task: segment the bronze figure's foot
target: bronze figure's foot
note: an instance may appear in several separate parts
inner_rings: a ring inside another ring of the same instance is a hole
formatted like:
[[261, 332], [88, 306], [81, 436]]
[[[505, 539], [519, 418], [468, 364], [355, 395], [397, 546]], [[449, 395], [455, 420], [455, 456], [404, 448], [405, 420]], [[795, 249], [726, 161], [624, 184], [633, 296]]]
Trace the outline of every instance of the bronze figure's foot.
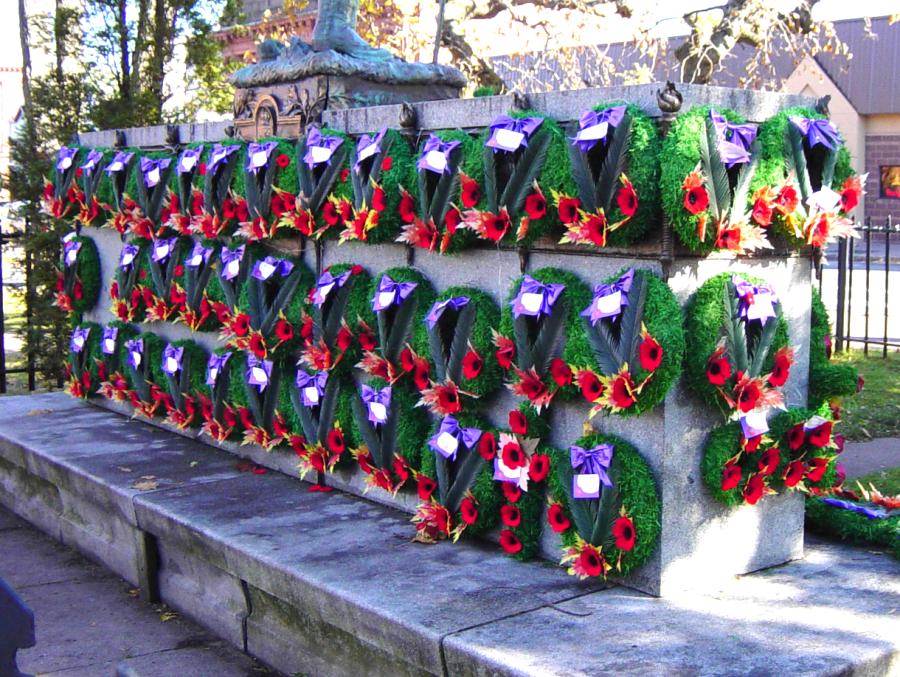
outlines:
[[354, 30], [347, 26], [334, 27], [330, 30], [319, 30], [318, 24], [313, 36], [312, 45], [315, 51], [333, 50], [337, 52], [360, 60], [379, 61], [389, 60], [395, 57], [386, 50], [371, 46], [357, 34]]

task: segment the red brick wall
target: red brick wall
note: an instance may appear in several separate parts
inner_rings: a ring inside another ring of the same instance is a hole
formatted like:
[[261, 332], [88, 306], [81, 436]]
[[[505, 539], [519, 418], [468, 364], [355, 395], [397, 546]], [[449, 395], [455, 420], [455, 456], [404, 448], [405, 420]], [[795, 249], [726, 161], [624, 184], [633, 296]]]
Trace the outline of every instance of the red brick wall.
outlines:
[[884, 222], [890, 214], [894, 223], [900, 223], [900, 199], [880, 199], [880, 169], [881, 165], [900, 165], [900, 135], [866, 135], [866, 169], [868, 176], [866, 187], [865, 208], [866, 217], [871, 219], [873, 223]]

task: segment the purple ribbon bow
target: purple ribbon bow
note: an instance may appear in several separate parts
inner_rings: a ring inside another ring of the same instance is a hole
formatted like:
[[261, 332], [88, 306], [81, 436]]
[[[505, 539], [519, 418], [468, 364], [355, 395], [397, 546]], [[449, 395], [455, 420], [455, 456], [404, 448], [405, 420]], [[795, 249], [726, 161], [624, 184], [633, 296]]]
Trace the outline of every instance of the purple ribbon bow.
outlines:
[[171, 238], [165, 238], [157, 240], [153, 243], [152, 254], [153, 261], [161, 263], [167, 260], [173, 252], [178, 239], [176, 236]]
[[527, 147], [529, 138], [540, 126], [544, 120], [538, 117], [514, 118], [504, 115], [499, 115], [490, 126], [490, 136], [484, 145], [493, 149], [495, 151], [514, 152], [521, 147]]
[[247, 358], [247, 369], [245, 375], [248, 384], [256, 387], [261, 394], [270, 383], [273, 365], [272, 361], [260, 359], [250, 354]]
[[207, 165], [207, 169], [209, 173], [214, 173], [221, 163], [222, 163], [232, 154], [239, 150], [240, 146], [235, 144], [225, 146], [217, 143], [213, 147]]
[[833, 498], [822, 498], [823, 502], [829, 505], [854, 512], [864, 515], [868, 519], [883, 519], [889, 516], [888, 512], [883, 508], [874, 508], [852, 502], [845, 500]]
[[184, 174], [193, 171], [197, 165], [203, 151], [203, 146], [197, 146], [192, 148], [188, 148], [183, 151], [178, 161], [177, 170], [178, 174]]
[[234, 249], [230, 249], [223, 247], [220, 253], [220, 258], [222, 265], [221, 277], [229, 281], [233, 279], [238, 275], [245, 250], [245, 245], [241, 245]]
[[710, 110], [710, 117], [716, 132], [717, 142], [717, 149], [721, 159], [730, 170], [734, 165], [748, 162], [750, 158], [749, 150], [757, 134], [757, 125], [750, 123], [737, 124], [728, 122], [723, 116], [714, 110]]
[[451, 308], [457, 312], [467, 305], [471, 299], [464, 296], [460, 296], [441, 301], [435, 302], [425, 317], [425, 322], [430, 329], [433, 329], [447, 308]]
[[90, 327], [76, 327], [71, 334], [70, 343], [70, 350], [74, 353], [81, 353], [89, 335], [90, 331]]
[[360, 168], [363, 162], [368, 159], [381, 152], [381, 143], [386, 133], [386, 129], [383, 129], [374, 135], [363, 134], [358, 140], [356, 150], [356, 156], [353, 168], [356, 173], [360, 173]]
[[170, 165], [171, 161], [169, 158], [158, 158], [140, 157], [140, 166], [144, 182], [147, 188], [153, 188], [161, 181], [161, 173]]
[[320, 276], [317, 281], [311, 297], [312, 302], [315, 306], [320, 307], [325, 303], [328, 297], [334, 289], [343, 287], [351, 275], [350, 269], [336, 276], [326, 269]]
[[461, 142], [456, 140], [444, 141], [438, 136], [431, 134], [424, 145], [416, 166], [418, 170], [427, 170], [439, 174], [446, 174], [450, 173], [450, 156], [453, 150], [461, 145]]
[[536, 317], [550, 314], [554, 305], [565, 288], [565, 284], [544, 284], [527, 275], [525, 275], [516, 296], [511, 303], [513, 314], [516, 318], [525, 315]]
[[194, 243], [192, 250], [190, 254], [185, 261], [185, 265], [189, 267], [196, 268], [208, 263], [214, 249], [205, 247], [199, 241]]
[[307, 132], [306, 139], [306, 151], [303, 158], [303, 161], [311, 171], [318, 164], [328, 164], [337, 148], [341, 146], [344, 140], [341, 136], [327, 136], [322, 134], [318, 128], [313, 127]]
[[483, 433], [479, 428], [464, 428], [460, 426], [458, 420], [452, 416], [445, 416], [441, 422], [438, 432], [429, 439], [429, 446], [436, 453], [451, 461], [455, 460], [460, 443], [468, 450], [474, 449]]
[[113, 174], [124, 170], [133, 156], [133, 152], [118, 151], [111, 162], [107, 166], [105, 169], [109, 177]]
[[748, 322], [756, 320], [763, 324], [769, 319], [776, 316], [774, 306], [778, 301], [771, 287], [767, 284], [755, 285], [737, 276], [733, 276], [732, 281], [735, 288], [735, 294], [739, 301], [739, 317]]
[[615, 128], [621, 123], [626, 111], [626, 105], [617, 105], [598, 111], [591, 110], [582, 114], [579, 121], [579, 132], [571, 140], [573, 145], [577, 146], [582, 153], [587, 153], [599, 142], [608, 140], [609, 128]]
[[101, 350], [103, 354], [110, 355], [114, 354], [116, 350], [116, 342], [118, 334], [118, 328], [114, 326], [108, 326], [103, 329], [101, 344]]
[[91, 149], [84, 164], [81, 165], [81, 169], [88, 174], [92, 173], [99, 163], [102, 158], [102, 153], [95, 149]]
[[277, 146], [277, 142], [271, 141], [270, 142], [258, 143], [252, 142], [248, 145], [247, 154], [247, 162], [246, 169], [255, 175], [259, 169], [264, 168], [268, 164], [271, 153]]
[[77, 148], [70, 148], [65, 146], [61, 146], [58, 152], [56, 167], [58, 171], [63, 172], [69, 169], [72, 165], [78, 150]]
[[385, 423], [388, 417], [390, 409], [392, 394], [392, 389], [389, 385], [379, 391], [365, 384], [362, 384], [360, 393], [362, 401], [366, 405], [368, 413], [368, 420], [376, 427]]
[[606, 318], [614, 318], [620, 315], [624, 307], [629, 306], [628, 296], [633, 280], [635, 270], [632, 268], [627, 271], [614, 282], [597, 284], [594, 288], [591, 305], [580, 313], [580, 316], [589, 318], [592, 326], [596, 326], [599, 321]]
[[271, 256], [267, 256], [264, 258], [255, 262], [251, 272], [252, 277], [261, 281], [265, 281], [271, 278], [276, 272], [282, 277], [287, 277], [293, 269], [294, 264], [289, 261]]
[[163, 372], [170, 376], [174, 376], [181, 369], [184, 349], [183, 347], [177, 347], [169, 342], [164, 349], [162, 357], [161, 367]]
[[63, 244], [64, 263], [66, 267], [70, 267], [76, 263], [78, 254], [81, 248], [82, 244], [79, 240], [70, 239], [64, 241]]
[[320, 371], [313, 374], [309, 374], [298, 368], [295, 379], [295, 384], [300, 393], [303, 406], [310, 408], [319, 406], [324, 395], [326, 385], [328, 376], [328, 372], [324, 371]]
[[132, 369], [137, 370], [141, 365], [143, 353], [143, 338], [137, 338], [127, 341], [125, 345], [127, 354], [127, 363]]
[[609, 444], [600, 444], [588, 449], [575, 445], [570, 446], [570, 460], [572, 468], [578, 473], [573, 477], [573, 487], [572, 492], [573, 498], [599, 498], [601, 486], [611, 487], [612, 483], [607, 474], [613, 457], [614, 447]]
[[792, 116], [788, 119], [803, 134], [807, 144], [810, 149], [817, 145], [821, 145], [830, 150], [834, 150], [841, 142], [841, 137], [838, 131], [828, 119], [813, 119], [797, 116]]
[[399, 305], [408, 298], [408, 297], [417, 286], [416, 282], [397, 282], [387, 275], [383, 275], [379, 283], [378, 288], [372, 302], [373, 311], [379, 312], [388, 308], [394, 305]]
[[128, 243], [123, 245], [120, 254], [119, 263], [119, 267], [125, 269], [129, 268], [133, 263], [139, 252], [139, 247], [136, 245]]
[[209, 356], [207, 364], [205, 381], [208, 386], [214, 387], [222, 370], [225, 366], [232, 354], [229, 350], [220, 354], [213, 353]]

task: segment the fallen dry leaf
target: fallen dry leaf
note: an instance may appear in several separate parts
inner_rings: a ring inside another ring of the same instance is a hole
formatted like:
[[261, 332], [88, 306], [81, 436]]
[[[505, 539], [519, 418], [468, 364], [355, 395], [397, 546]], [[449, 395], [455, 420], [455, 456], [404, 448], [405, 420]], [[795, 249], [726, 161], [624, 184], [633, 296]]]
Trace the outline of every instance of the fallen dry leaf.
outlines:
[[54, 409], [34, 409], [27, 412], [25, 416], [38, 416], [53, 413]]
[[148, 491], [158, 489], [158, 481], [152, 476], [146, 476], [133, 483], [132, 487], [140, 491]]

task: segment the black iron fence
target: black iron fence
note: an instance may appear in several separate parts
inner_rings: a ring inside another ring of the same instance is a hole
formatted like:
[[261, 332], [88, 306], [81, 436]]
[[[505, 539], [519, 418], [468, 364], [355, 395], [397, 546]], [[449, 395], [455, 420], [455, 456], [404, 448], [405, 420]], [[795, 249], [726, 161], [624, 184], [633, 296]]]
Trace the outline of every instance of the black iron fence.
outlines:
[[[32, 266], [31, 253], [21, 245], [28, 230], [27, 222], [24, 231], [3, 232], [0, 228], [0, 395], [8, 392], [10, 384], [10, 375], [26, 374], [24, 386], [30, 391], [34, 391], [36, 387], [37, 371], [33, 353], [28, 351], [18, 356], [15, 365], [10, 364], [11, 353], [8, 349], [9, 328], [10, 324], [7, 320], [15, 316], [15, 320], [23, 322], [27, 333], [33, 332], [33, 294], [31, 270]], [[8, 252], [10, 245], [18, 245], [23, 251], [21, 259], [23, 264], [24, 280], [10, 279], [3, 256]], [[4, 305], [7, 289], [20, 289], [24, 288], [23, 303], [22, 313], [10, 313]]]
[[[891, 289], [900, 285], [900, 224], [894, 223], [890, 216], [882, 223], [872, 223], [869, 218], [859, 229], [860, 237], [840, 240], [837, 246], [836, 258], [837, 276], [834, 321], [835, 347], [838, 351], [861, 346], [867, 356], [871, 347], [879, 348], [884, 357], [892, 350], [900, 349], [900, 310], [892, 308]], [[828, 297], [822, 299], [830, 306]], [[820, 293], [823, 288], [820, 277]]]

